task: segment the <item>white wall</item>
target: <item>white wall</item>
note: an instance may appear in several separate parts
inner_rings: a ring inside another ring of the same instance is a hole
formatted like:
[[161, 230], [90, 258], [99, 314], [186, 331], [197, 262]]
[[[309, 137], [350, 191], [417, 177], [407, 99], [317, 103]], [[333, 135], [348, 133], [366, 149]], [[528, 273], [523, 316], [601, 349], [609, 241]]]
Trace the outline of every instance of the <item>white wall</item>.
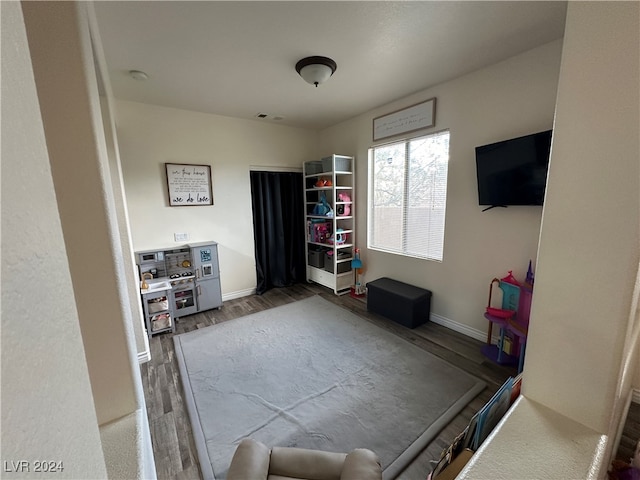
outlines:
[[607, 432], [612, 412], [639, 257], [640, 182], [639, 57], [639, 5], [635, 2], [570, 2], [565, 35], [547, 194], [540, 240], [538, 274], [532, 309], [524, 388], [527, 396], [599, 432]]
[[34, 459], [61, 461], [64, 469], [49, 476], [59, 478], [103, 478], [107, 476], [83, 344], [54, 188], [20, 3], [16, 2], [1, 2], [2, 62], [2, 325], [2, 366], [1, 437], [3, 462], [29, 460], [30, 474], [3, 473], [8, 478], [33, 478]]
[[[638, 2], [569, 2], [564, 40], [548, 186], [541, 231], [536, 289], [533, 302], [523, 381], [523, 394], [461, 473], [460, 478], [582, 478], [605, 479], [617, 442], [623, 408], [627, 403], [633, 377], [638, 387], [639, 353], [629, 348], [632, 338], [626, 338], [637, 315], [637, 296], [636, 273], [639, 261], [640, 179], [640, 94], [640, 11]], [[623, 373], [621, 358], [624, 349], [630, 362], [627, 373]], [[505, 451], [518, 451], [513, 455], [505, 455]]]
[[123, 181], [117, 139], [115, 132], [115, 126], [112, 116], [112, 96], [108, 96], [101, 96], [101, 108], [105, 130], [106, 147], [109, 160], [109, 165], [116, 202], [119, 235], [123, 253], [123, 261], [126, 274], [125, 278], [128, 292], [129, 302], [128, 308], [131, 312], [132, 324], [139, 361], [144, 362], [150, 360], [149, 340], [147, 335], [140, 294], [140, 283], [138, 279], [138, 272], [133, 253], [132, 242]]
[[125, 278], [129, 300], [129, 307], [139, 362], [144, 362], [150, 360], [149, 340], [147, 336], [140, 295], [137, 267], [134, 259], [129, 219], [120, 158], [113, 111], [114, 99], [102, 46], [100, 35], [92, 4], [90, 4], [89, 15], [92, 37], [95, 50], [94, 54], [100, 98], [100, 104], [104, 128], [106, 150], [109, 161], [110, 174], [112, 181], [120, 243], [122, 244], [124, 269], [126, 273]]
[[[317, 134], [311, 131], [272, 124], [123, 101], [117, 101], [116, 106], [116, 121], [124, 179], [131, 224], [134, 250], [142, 250], [175, 246], [173, 232], [187, 232], [192, 242], [213, 240], [219, 243], [219, 250], [222, 292], [225, 297], [250, 293], [255, 289], [256, 283], [252, 213], [249, 177], [250, 165], [300, 168], [303, 161], [312, 160], [317, 148]], [[168, 207], [164, 162], [177, 163], [207, 164], [212, 166], [214, 206]]]
[[24, 2], [23, 7], [32, 61], [49, 155], [72, 277], [76, 301], [99, 425], [133, 413], [140, 403], [141, 386], [137, 364], [131, 365], [131, 355], [137, 357], [123, 263], [123, 258], [107, 157], [94, 61], [85, 4], [73, 2]]
[[[523, 280], [530, 258], [535, 264], [542, 207], [512, 207], [481, 212], [482, 207], [478, 206], [474, 147], [481, 145], [552, 128], [562, 42], [558, 40], [479, 71], [434, 87], [380, 108], [323, 131], [320, 136], [321, 154], [336, 152], [357, 156], [357, 242], [361, 249], [365, 268], [365, 281], [387, 276], [432, 290], [432, 313], [462, 325], [462, 330], [479, 338], [486, 338], [487, 321], [483, 317], [491, 278], [504, 276], [511, 269], [518, 278]], [[372, 118], [419, 102], [432, 97], [437, 97], [436, 126], [426, 132], [447, 129], [451, 132], [444, 256], [443, 263], [421, 260], [366, 250], [367, 149], [372, 146]]]
[[[123, 213], [124, 199], [114, 197], [119, 192], [111, 178], [113, 164], [109, 163], [106, 134], [111, 142], [116, 141], [105, 129], [102, 118], [110, 118], [99, 99], [99, 74], [95, 64], [101, 62], [100, 40], [97, 31], [90, 32], [91, 4], [84, 2], [23, 2], [22, 6], [41, 115], [62, 230], [74, 294], [64, 298], [68, 302], [75, 302], [85, 354], [78, 360], [88, 367], [96, 419], [83, 427], [91, 430], [99, 424], [104, 461], [109, 476], [120, 475], [129, 478], [155, 478], [155, 469], [136, 350], [133, 320], [138, 313], [132, 307], [125, 263], [125, 253], [118, 215]], [[49, 286], [48, 279], [34, 287], [43, 290]], [[43, 362], [47, 362], [46, 352], [35, 352]], [[89, 469], [79, 478], [91, 478]], [[137, 289], [131, 293], [137, 297], [139, 293]], [[58, 285], [50, 283], [56, 292]]]

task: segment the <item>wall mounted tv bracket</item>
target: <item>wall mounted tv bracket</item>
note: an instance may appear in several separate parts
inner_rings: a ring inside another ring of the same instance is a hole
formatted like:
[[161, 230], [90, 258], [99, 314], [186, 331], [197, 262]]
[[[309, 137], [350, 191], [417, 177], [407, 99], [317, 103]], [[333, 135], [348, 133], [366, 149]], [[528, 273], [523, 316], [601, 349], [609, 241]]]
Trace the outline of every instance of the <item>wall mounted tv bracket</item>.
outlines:
[[499, 207], [502, 208], [507, 208], [507, 206], [505, 205], [493, 205], [486, 208], [485, 208], [480, 212], [485, 212], [491, 209]]

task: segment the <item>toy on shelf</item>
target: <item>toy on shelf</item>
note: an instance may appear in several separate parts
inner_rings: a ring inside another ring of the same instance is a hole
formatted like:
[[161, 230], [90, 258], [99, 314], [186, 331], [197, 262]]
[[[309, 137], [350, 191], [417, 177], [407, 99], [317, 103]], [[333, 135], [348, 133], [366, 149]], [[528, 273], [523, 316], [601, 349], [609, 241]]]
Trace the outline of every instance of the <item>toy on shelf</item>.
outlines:
[[328, 239], [328, 244], [342, 245], [346, 243], [348, 239], [348, 233], [344, 233], [344, 230], [341, 228], [337, 228], [335, 234], [336, 235], [332, 234]]
[[314, 186], [317, 188], [330, 187], [334, 184], [333, 183], [331, 179], [320, 178], [315, 182]]
[[318, 201], [314, 207], [311, 215], [322, 216], [333, 217], [333, 211], [328, 201], [327, 201], [325, 193], [321, 192], [320, 196]]
[[338, 216], [349, 216], [351, 211], [351, 206], [350, 204], [351, 200], [350, 196], [346, 193], [338, 193], [338, 201], [347, 203], [337, 205]]
[[327, 244], [331, 235], [331, 223], [324, 221], [308, 221], [308, 226], [307, 241], [315, 243]]

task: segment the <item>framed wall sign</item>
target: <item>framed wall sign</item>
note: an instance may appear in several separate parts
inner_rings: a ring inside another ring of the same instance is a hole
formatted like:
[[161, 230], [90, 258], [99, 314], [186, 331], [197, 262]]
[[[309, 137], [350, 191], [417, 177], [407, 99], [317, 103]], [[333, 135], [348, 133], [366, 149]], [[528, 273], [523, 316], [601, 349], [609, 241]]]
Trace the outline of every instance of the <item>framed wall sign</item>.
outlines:
[[213, 205], [213, 201], [211, 179], [211, 167], [207, 165], [179, 164], [169, 163], [165, 163], [169, 204], [171, 206], [192, 206]]
[[435, 97], [411, 106], [373, 119], [373, 140], [375, 141], [401, 134], [435, 126], [435, 115], [436, 99]]

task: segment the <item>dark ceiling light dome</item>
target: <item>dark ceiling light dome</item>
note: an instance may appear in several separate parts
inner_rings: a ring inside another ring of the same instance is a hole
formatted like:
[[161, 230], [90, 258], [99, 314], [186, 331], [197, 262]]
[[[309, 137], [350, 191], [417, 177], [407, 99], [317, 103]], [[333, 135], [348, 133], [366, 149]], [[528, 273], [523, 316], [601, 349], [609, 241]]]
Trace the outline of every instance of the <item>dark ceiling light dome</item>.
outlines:
[[299, 75], [308, 83], [315, 85], [316, 87], [324, 82], [333, 75], [337, 68], [337, 65], [335, 61], [329, 58], [321, 56], [313, 56], [304, 58], [297, 62], [295, 68]]

